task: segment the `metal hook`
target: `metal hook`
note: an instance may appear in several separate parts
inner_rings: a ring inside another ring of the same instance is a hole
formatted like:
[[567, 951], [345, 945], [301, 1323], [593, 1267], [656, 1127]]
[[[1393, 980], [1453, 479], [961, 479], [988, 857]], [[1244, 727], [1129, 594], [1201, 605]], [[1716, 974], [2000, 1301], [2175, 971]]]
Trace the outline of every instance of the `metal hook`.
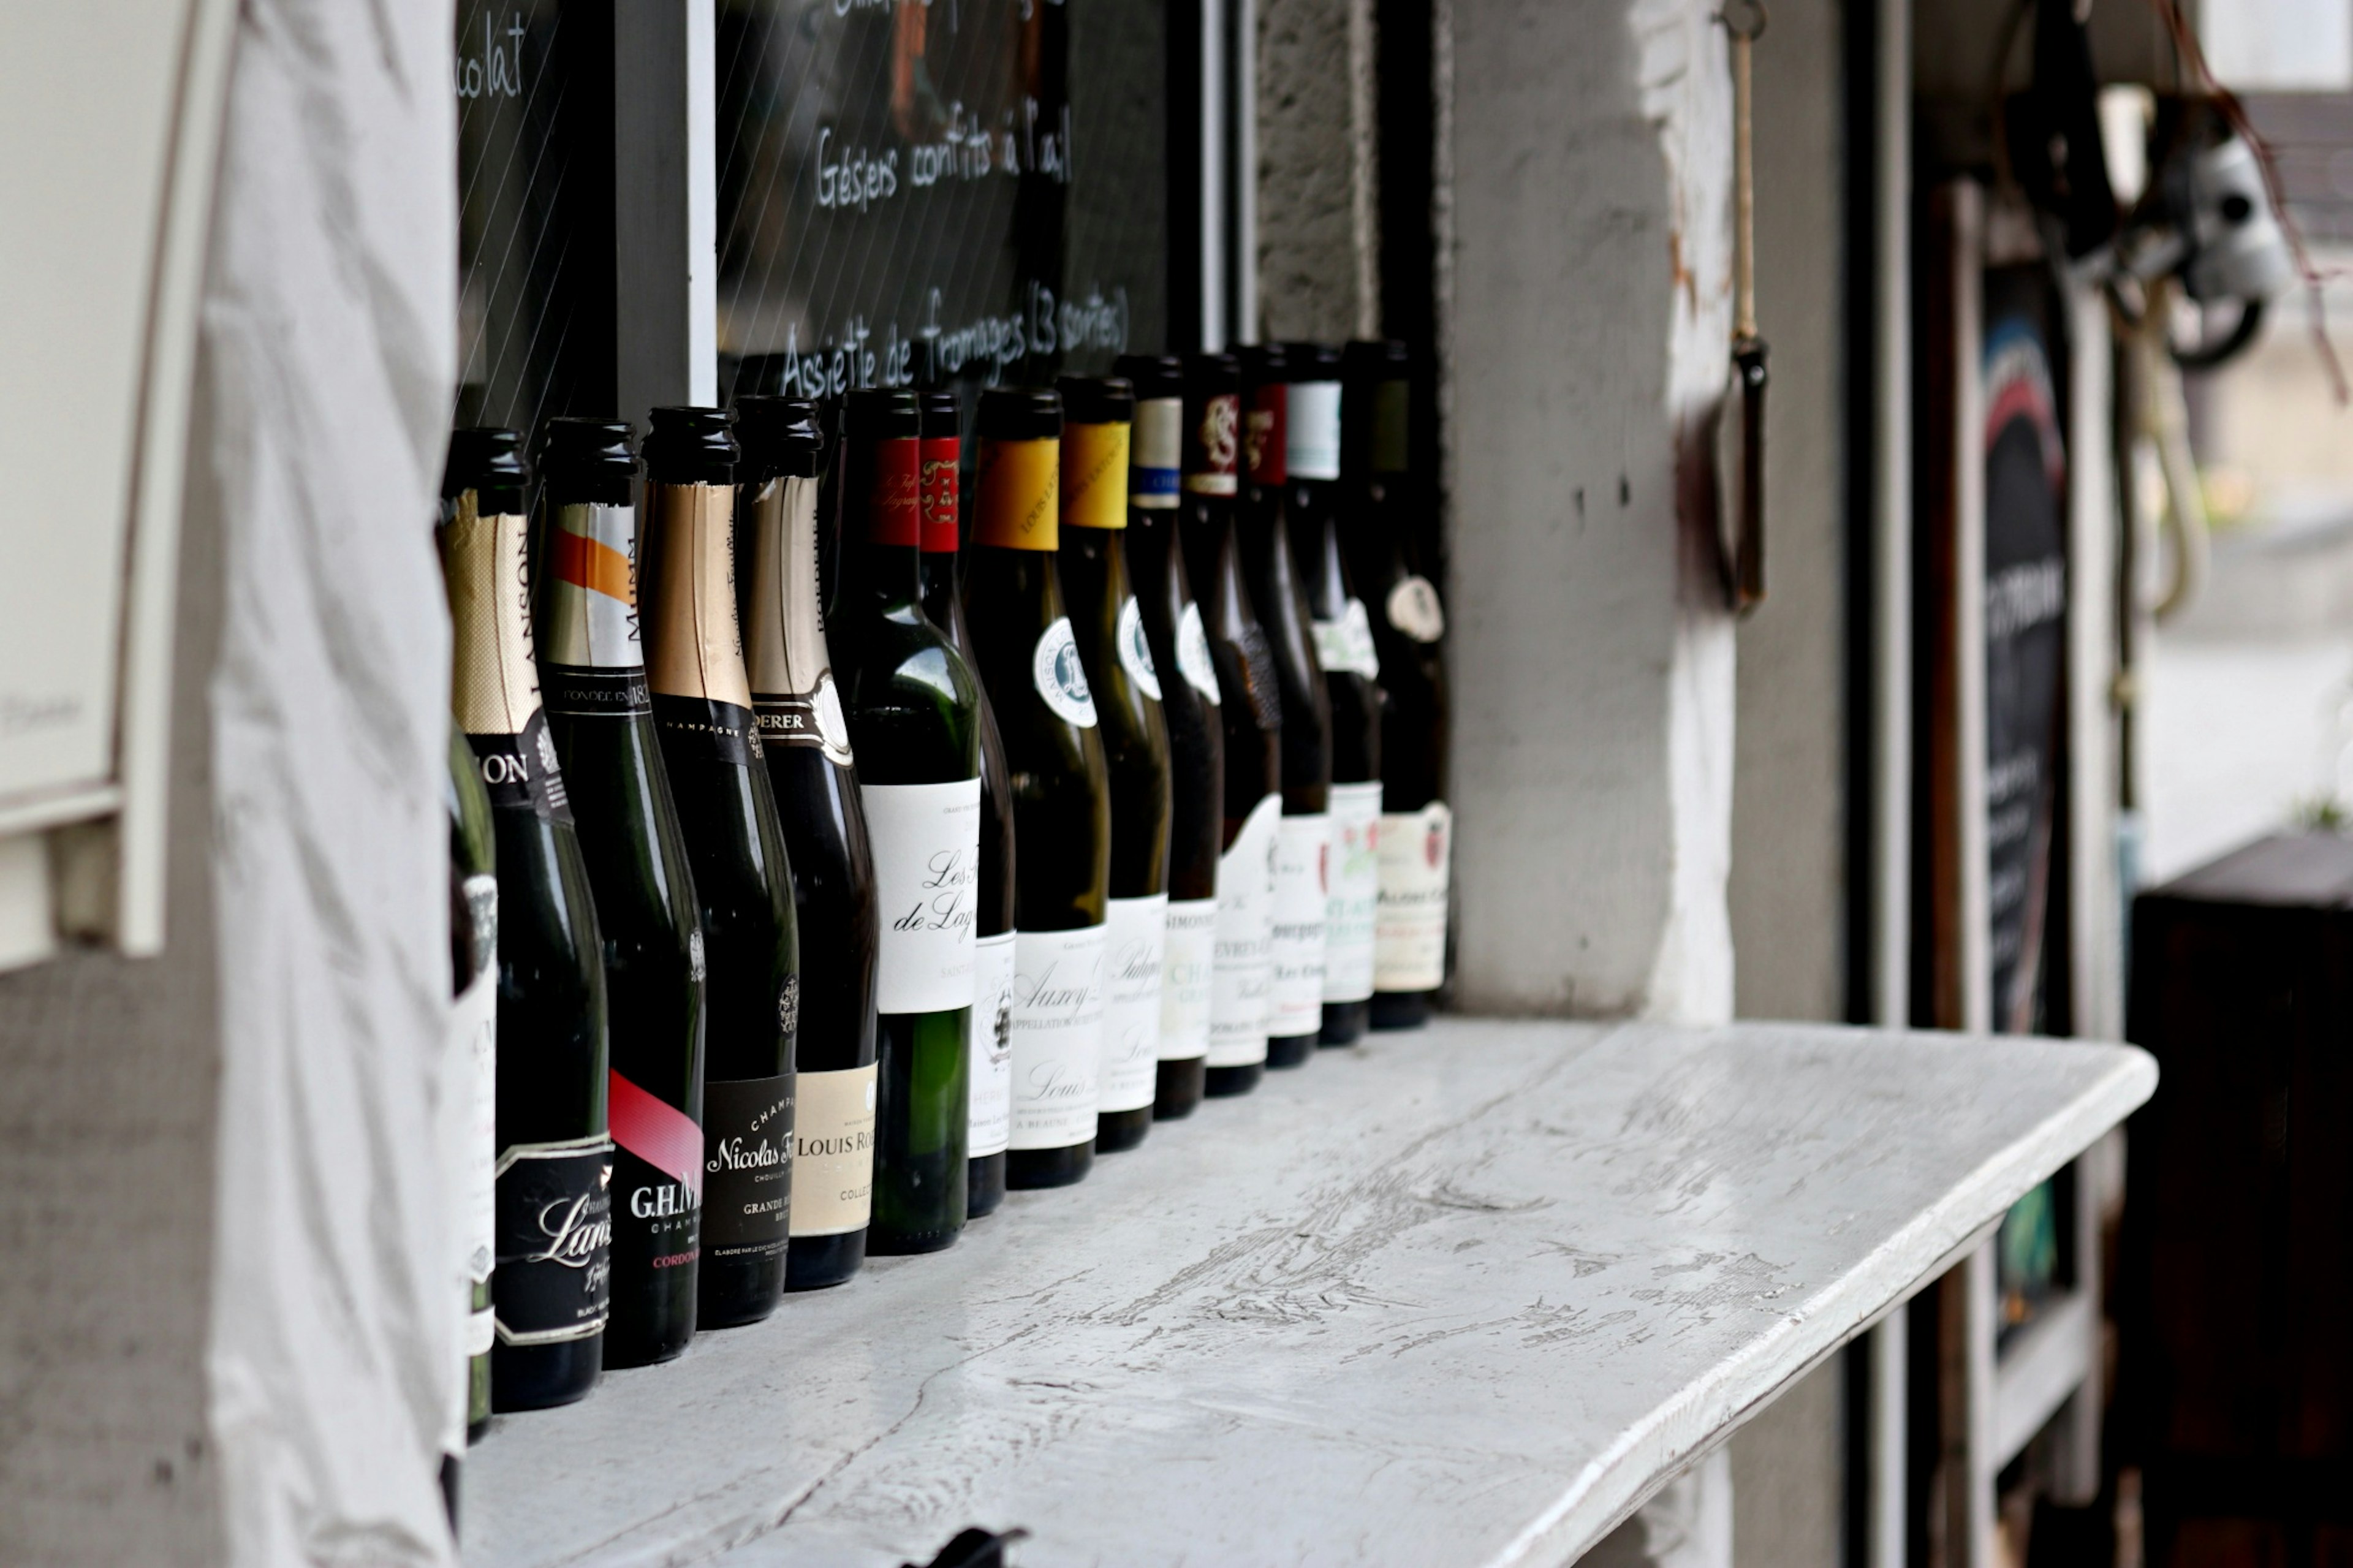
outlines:
[[1734, 37], [1753, 42], [1765, 33], [1768, 20], [1768, 11], [1763, 0], [1727, 0], [1727, 4], [1717, 14], [1716, 18]]

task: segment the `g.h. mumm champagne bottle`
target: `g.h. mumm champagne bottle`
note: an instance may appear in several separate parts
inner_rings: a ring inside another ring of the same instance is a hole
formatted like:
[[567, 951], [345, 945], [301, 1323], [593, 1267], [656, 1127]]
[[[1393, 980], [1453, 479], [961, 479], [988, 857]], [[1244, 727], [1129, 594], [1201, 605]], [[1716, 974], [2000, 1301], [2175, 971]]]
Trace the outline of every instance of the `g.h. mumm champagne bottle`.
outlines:
[[975, 987], [974, 926], [980, 826], [977, 683], [965, 662], [923, 611], [919, 569], [920, 417], [913, 394], [863, 388], [849, 395], [843, 422], [841, 590], [831, 638], [867, 813], [881, 922], [877, 1030], [880, 1085], [872, 1251], [918, 1252], [951, 1246], [967, 1216], [968, 1041]]
[[636, 467], [626, 423], [556, 418], [548, 424], [541, 461], [546, 580], [539, 595], [538, 656], [548, 725], [559, 755], [597, 911], [606, 975], [610, 1039], [609, 1117], [615, 1152], [612, 1310], [603, 1350], [608, 1368], [665, 1362], [682, 1352], [696, 1327], [703, 1148], [704, 952], [699, 909], [647, 690], [636, 595], [638, 542], [632, 488]]
[[497, 1144], [492, 1405], [507, 1412], [565, 1404], [583, 1397], [597, 1378], [609, 1306], [612, 1151], [607, 1125], [608, 1062], [605, 985], [596, 911], [556, 754], [541, 706], [530, 622], [523, 468], [514, 431], [463, 428], [452, 434], [439, 536], [453, 626], [453, 710], [491, 801], [498, 871]]
[[1267, 1056], [1277, 825], [1281, 815], [1282, 709], [1271, 649], [1244, 584], [1236, 521], [1240, 428], [1240, 374], [1231, 354], [1197, 354], [1187, 363], [1181, 532], [1187, 574], [1196, 593], [1219, 689], [1223, 763], [1221, 849], [1205, 1093], [1213, 1096], [1246, 1093], [1261, 1079]]
[[1084, 671], [1093, 700], [1110, 791], [1112, 834], [1097, 1136], [1099, 1152], [1135, 1147], [1148, 1131], [1156, 1093], [1167, 895], [1171, 780], [1160, 684], [1128, 575], [1126, 494], [1135, 398], [1124, 380], [1066, 376], [1058, 383], [1065, 415], [1061, 441], [1060, 573]]
[[1082, 1180], [1093, 1162], [1098, 1103], [1111, 826], [1108, 789], [1095, 706], [1061, 595], [1058, 569], [1060, 405], [1050, 390], [998, 388], [985, 393], [979, 408], [975, 522], [965, 584], [966, 610], [978, 664], [1005, 744], [1017, 838], [1012, 1123], [1007, 1182], [1014, 1188], [1057, 1186]]
[[640, 605], [652, 707], [701, 911], [707, 966], [703, 1243], [699, 1298], [701, 1327], [720, 1328], [757, 1321], [773, 1311], [782, 1294], [786, 1265], [796, 1113], [798, 956], [789, 860], [758, 738], [738, 626], [732, 546], [737, 447], [721, 409], [655, 408], [647, 442], [646, 531]]
[[1191, 1114], [1202, 1097], [1210, 1013], [1218, 915], [1218, 865], [1222, 846], [1223, 758], [1218, 682], [1199, 608], [1192, 598], [1178, 536], [1184, 384], [1182, 362], [1172, 356], [1122, 356], [1114, 368], [1135, 387], [1136, 406], [1131, 451], [1127, 552], [1140, 616], [1159, 686], [1170, 763], [1170, 848], [1155, 1117], [1169, 1120]]
[[876, 1115], [875, 990], [879, 927], [868, 835], [850, 743], [819, 607], [817, 490], [825, 445], [814, 404], [778, 396], [741, 396], [735, 404], [744, 454], [738, 506], [746, 664], [755, 715], [791, 868], [801, 973], [787, 1289], [807, 1289], [840, 1283], [862, 1266], [871, 1215]]
[[[975, 1219], [994, 1212], [1004, 1199], [1011, 1112], [1011, 1014], [1015, 961], [1013, 818], [1002, 742], [984, 689], [977, 696], [980, 769], [980, 831], [975, 950], [976, 992], [971, 1033], [967, 1215]], [[920, 449], [921, 570], [923, 611], [971, 667], [974, 658], [962, 598], [959, 544], [961, 441], [955, 395], [935, 390], [918, 395], [922, 434]]]
[[454, 1526], [459, 1515], [459, 1474], [466, 1447], [487, 1430], [491, 1415], [491, 1348], [495, 1337], [491, 1280], [496, 1248], [496, 1114], [497, 891], [494, 837], [489, 798], [465, 738], [452, 724], [448, 748], [449, 889], [452, 997], [436, 1124], [442, 1171], [451, 1184], [451, 1238], [458, 1270], [453, 1281], [467, 1302], [466, 1328], [442, 1434], [444, 1504]]

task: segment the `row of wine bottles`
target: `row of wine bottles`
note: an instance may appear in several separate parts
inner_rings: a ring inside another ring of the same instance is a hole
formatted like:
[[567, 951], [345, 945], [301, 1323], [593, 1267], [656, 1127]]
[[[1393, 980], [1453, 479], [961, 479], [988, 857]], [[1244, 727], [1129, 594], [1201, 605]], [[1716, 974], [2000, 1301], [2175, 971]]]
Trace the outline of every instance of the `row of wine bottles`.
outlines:
[[835, 405], [744, 395], [733, 409], [656, 408], [638, 466], [625, 423], [554, 419], [538, 451], [536, 508], [516, 432], [462, 428], [452, 437], [439, 534], [454, 626], [451, 913], [456, 1015], [481, 1085], [461, 1151], [473, 1314], [467, 1421], [580, 1398], [603, 1369], [669, 1360], [696, 1331], [765, 1318], [786, 1290], [840, 1283], [871, 1253], [935, 1251], [1013, 1189], [1065, 1185], [1167, 1119], [1376, 1027], [1420, 1024], [1443, 975], [1449, 844], [1439, 597], [1408, 558], [1407, 362], [1397, 344], [1123, 358], [1116, 376], [983, 393], [968, 444], [953, 394], [860, 390]]

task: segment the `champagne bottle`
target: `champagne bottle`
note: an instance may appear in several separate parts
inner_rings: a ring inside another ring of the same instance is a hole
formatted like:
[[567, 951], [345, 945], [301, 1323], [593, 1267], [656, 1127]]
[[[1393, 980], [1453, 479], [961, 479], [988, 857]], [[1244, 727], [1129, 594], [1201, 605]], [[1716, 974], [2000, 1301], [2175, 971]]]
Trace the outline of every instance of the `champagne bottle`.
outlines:
[[1314, 644], [1331, 714], [1330, 844], [1320, 1043], [1335, 1047], [1357, 1040], [1366, 1026], [1375, 968], [1375, 930], [1378, 881], [1377, 831], [1381, 811], [1379, 668], [1367, 611], [1353, 589], [1340, 535], [1357, 521], [1339, 482], [1342, 475], [1341, 353], [1328, 344], [1286, 344], [1293, 373], [1287, 413], [1288, 533], [1293, 558], [1302, 571]]
[[1013, 1097], [1008, 1184], [1014, 1188], [1057, 1186], [1082, 1180], [1092, 1163], [1097, 1127], [1111, 827], [1108, 785], [1095, 707], [1061, 593], [1058, 565], [1060, 405], [1050, 390], [998, 388], [984, 394], [979, 411], [975, 522], [965, 595], [973, 647], [1004, 742], [1016, 830], [1016, 975], [1012, 1022]]
[[[1012, 811], [1001, 739], [984, 689], [977, 696], [980, 767], [980, 829], [975, 951], [976, 993], [971, 1034], [967, 1218], [995, 1212], [1004, 1198], [1011, 1111], [1011, 1013], [1015, 955], [1013, 865], [1015, 851]], [[951, 392], [921, 393], [920, 564], [923, 611], [971, 667], [973, 657], [962, 597], [959, 544], [961, 444], [956, 400]]]
[[1236, 521], [1240, 428], [1239, 373], [1231, 354], [1197, 354], [1187, 363], [1181, 535], [1186, 573], [1197, 595], [1219, 694], [1222, 762], [1221, 843], [1205, 1094], [1215, 1096], [1246, 1093], [1258, 1084], [1267, 1058], [1276, 833], [1281, 812], [1281, 740], [1282, 714], [1271, 649], [1244, 584]]
[[849, 395], [843, 415], [841, 587], [832, 644], [867, 813], [881, 931], [878, 960], [878, 1125], [871, 1251], [914, 1252], [946, 1247], [959, 1236], [968, 1208], [968, 1040], [975, 991], [974, 932], [980, 826], [977, 682], [964, 659], [923, 611], [919, 574], [920, 417], [913, 394], [863, 388]]
[[560, 760], [597, 912], [606, 976], [610, 1046], [608, 1101], [615, 1152], [612, 1309], [604, 1345], [604, 1365], [617, 1369], [667, 1361], [682, 1352], [696, 1326], [703, 1152], [704, 949], [698, 904], [652, 715], [637, 610], [638, 538], [631, 485], [636, 468], [627, 424], [563, 417], [548, 423], [542, 457], [542, 525], [546, 576], [539, 592], [538, 661], [548, 724]]
[[444, 1505], [454, 1526], [459, 1516], [459, 1474], [465, 1448], [486, 1432], [491, 1415], [491, 1348], [495, 1337], [491, 1282], [495, 1252], [497, 927], [495, 844], [489, 797], [464, 737], [453, 723], [449, 736], [448, 790], [452, 1003], [437, 1123], [443, 1170], [452, 1184], [451, 1234], [458, 1266], [454, 1282], [467, 1303], [466, 1325], [442, 1439]]
[[744, 460], [739, 474], [738, 528], [748, 566], [742, 585], [747, 672], [759, 733], [790, 864], [802, 982], [796, 1064], [795, 1132], [786, 1289], [807, 1289], [841, 1283], [863, 1265], [871, 1216], [876, 1104], [875, 991], [879, 924], [867, 828], [852, 750], [819, 608], [818, 493], [824, 443], [814, 404], [783, 397], [743, 396], [735, 402]]
[[514, 431], [469, 428], [453, 432], [444, 485], [440, 544], [453, 625], [453, 710], [492, 805], [499, 896], [496, 1052], [496, 1242], [493, 1275], [492, 1406], [501, 1412], [567, 1404], [585, 1395], [597, 1378], [609, 1306], [612, 1149], [607, 1124], [608, 1062], [605, 986], [596, 910], [534, 670], [525, 547], [524, 471]]
[[738, 449], [722, 409], [655, 408], [644, 451], [647, 471], [641, 605], [651, 702], [701, 912], [707, 964], [703, 1238], [698, 1310], [702, 1328], [728, 1327], [761, 1321], [776, 1308], [786, 1276], [796, 1114], [798, 957], [788, 858], [767, 771], [763, 763], [741, 643], [733, 563], [733, 484]]
[[1443, 658], [1444, 613], [1437, 590], [1412, 566], [1409, 541], [1418, 510], [1429, 505], [1424, 487], [1409, 465], [1410, 360], [1403, 344], [1388, 342], [1350, 343], [1344, 354], [1344, 421], [1347, 444], [1344, 469], [1351, 493], [1360, 498], [1366, 524], [1344, 540], [1355, 580], [1367, 605], [1385, 698], [1381, 728], [1382, 816], [1378, 831], [1378, 895], [1371, 1025], [1376, 1029], [1418, 1027], [1426, 1022], [1444, 975], [1452, 821], [1446, 795], [1449, 701]]
[[1134, 384], [1137, 400], [1131, 452], [1127, 551], [1142, 625], [1159, 687], [1170, 764], [1170, 851], [1155, 1117], [1172, 1120], [1191, 1114], [1202, 1099], [1214, 969], [1219, 859], [1222, 847], [1223, 758], [1218, 681], [1199, 610], [1187, 582], [1178, 534], [1184, 384], [1182, 362], [1172, 356], [1123, 356], [1113, 368]]

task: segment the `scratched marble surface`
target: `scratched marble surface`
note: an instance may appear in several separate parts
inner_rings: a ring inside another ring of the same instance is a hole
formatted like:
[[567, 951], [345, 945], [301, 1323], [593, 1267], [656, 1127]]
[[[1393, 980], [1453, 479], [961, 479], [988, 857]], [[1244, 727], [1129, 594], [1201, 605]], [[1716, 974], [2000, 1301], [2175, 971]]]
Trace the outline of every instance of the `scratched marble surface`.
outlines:
[[501, 1420], [466, 1464], [466, 1560], [474, 1568], [711, 1563], [873, 1568], [923, 1562], [962, 1526], [1029, 1527], [1021, 1566], [1567, 1563], [1684, 1462], [1910, 1289], [1955, 1247], [2147, 1097], [2156, 1069], [2131, 1047], [1757, 1025], [1715, 1029], [1448, 1020], [1419, 1035], [1377, 1037], [1153, 1132], [1074, 1189], [1016, 1195], [944, 1255], [879, 1261], [841, 1289], [789, 1299], [767, 1323], [700, 1336], [678, 1363], [612, 1374], [580, 1405]]

